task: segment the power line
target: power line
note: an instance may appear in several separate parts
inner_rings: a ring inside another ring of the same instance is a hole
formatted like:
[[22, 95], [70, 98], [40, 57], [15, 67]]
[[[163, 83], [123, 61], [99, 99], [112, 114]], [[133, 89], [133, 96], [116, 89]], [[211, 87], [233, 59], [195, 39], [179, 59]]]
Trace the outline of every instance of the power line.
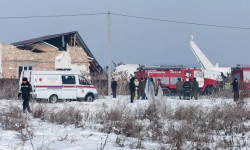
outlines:
[[24, 19], [39, 18], [51, 18], [64, 17], [68, 17], [83, 16], [90, 16], [101, 15], [105, 15], [109, 13], [90, 13], [88, 14], [72, 14], [56, 15], [51, 15], [35, 16], [25, 16], [9, 17], [0, 17], [0, 19], [3, 19], [1, 20], [6, 19]]
[[[223, 25], [211, 24], [207, 24], [194, 22], [190, 22], [175, 20], [166, 19], [162, 19], [156, 18], [146, 17], [131, 15], [116, 13], [110, 13], [112, 15], [126, 17], [139, 19], [155, 21], [164, 22], [175, 23], [180, 24], [193, 25], [200, 26], [211, 27], [222, 28], [237, 29], [246, 30], [250, 30], [250, 27], [232, 26]], [[107, 15], [108, 13], [89, 13], [87, 14], [73, 14], [55, 15], [51, 15], [33, 16], [24, 16], [4, 17], [0, 17], [0, 20], [13, 19], [24, 19], [41, 18], [51, 18], [68, 17], [85, 16], [92, 16], [103, 15]]]
[[158, 21], [163, 22], [167, 22], [181, 24], [186, 24], [190, 25], [203, 26], [212, 27], [225, 28], [238, 29], [249, 30], [250, 28], [250, 27], [246, 27], [234, 26], [218, 25], [214, 24], [204, 24], [202, 23], [188, 22], [175, 20], [161, 19], [154, 18], [144, 17], [129, 15], [114, 13], [110, 13], [113, 15], [121, 16], [125, 17], [134, 18], [147, 20]]

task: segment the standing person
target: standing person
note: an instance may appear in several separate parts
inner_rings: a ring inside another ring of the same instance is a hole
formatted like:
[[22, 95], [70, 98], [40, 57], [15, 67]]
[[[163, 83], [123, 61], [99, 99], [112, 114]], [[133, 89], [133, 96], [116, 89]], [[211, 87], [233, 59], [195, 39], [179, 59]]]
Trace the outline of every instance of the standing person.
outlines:
[[239, 91], [237, 78], [235, 78], [232, 84], [233, 88], [234, 96], [234, 101], [237, 102], [239, 98]]
[[157, 96], [158, 95], [159, 85], [161, 88], [162, 84], [160, 79], [157, 79], [157, 84], [156, 91], [155, 95]]
[[178, 82], [176, 84], [177, 93], [179, 97], [180, 101], [183, 93], [183, 81], [182, 83], [181, 78], [178, 78]]
[[191, 100], [193, 97], [193, 93], [192, 89], [193, 83], [192, 79], [189, 79], [190, 87], [190, 94]]
[[139, 99], [140, 95], [139, 90], [139, 81], [136, 77], [134, 81], [135, 85], [135, 98], [138, 99]]
[[[191, 86], [192, 90], [192, 95], [195, 99], [196, 101], [198, 99], [198, 95], [199, 85], [197, 81], [196, 82], [196, 78], [193, 78], [193, 81]], [[191, 97], [191, 99], [192, 99], [192, 98]]]
[[22, 81], [20, 92], [19, 92], [18, 96], [19, 98], [22, 94], [23, 101], [24, 99], [23, 104], [23, 112], [25, 113], [26, 108], [30, 114], [32, 112], [29, 105], [30, 95], [31, 90], [32, 92], [32, 88], [29, 82], [28, 82], [26, 77], [24, 77]]
[[187, 78], [185, 83], [183, 84], [184, 92], [184, 100], [190, 100], [190, 93], [191, 85], [188, 79], [189, 78]]
[[145, 92], [146, 85], [147, 81], [147, 77], [146, 79], [145, 77], [142, 83], [142, 91], [143, 89], [142, 94], [142, 99], [147, 99]]
[[151, 102], [149, 103], [154, 102], [155, 102], [156, 99], [155, 94], [155, 85], [153, 79], [154, 78], [149, 77], [146, 82], [145, 91], [146, 98]]
[[142, 77], [139, 83], [139, 96], [140, 94], [139, 98], [140, 96], [143, 101], [146, 97], [145, 92], [146, 80], [143, 78]]
[[130, 80], [129, 84], [129, 88], [131, 96], [131, 103], [133, 103], [135, 95], [135, 82], [134, 84], [135, 77], [132, 77]]
[[142, 86], [143, 78], [141, 78], [139, 82], [139, 84], [138, 89], [139, 87], [138, 94], [138, 99], [142, 97]]
[[152, 77], [149, 78], [150, 84], [151, 82], [153, 86], [154, 96], [156, 91], [156, 90], [154, 81]]
[[112, 78], [111, 89], [112, 87], [113, 98], [116, 98], [116, 92], [117, 82], [113, 79], [115, 78]]

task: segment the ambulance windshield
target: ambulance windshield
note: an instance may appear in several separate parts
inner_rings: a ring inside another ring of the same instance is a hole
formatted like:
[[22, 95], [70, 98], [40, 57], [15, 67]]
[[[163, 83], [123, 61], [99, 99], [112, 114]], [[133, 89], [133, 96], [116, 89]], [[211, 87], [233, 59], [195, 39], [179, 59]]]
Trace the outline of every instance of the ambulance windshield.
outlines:
[[82, 85], [89, 85], [89, 84], [88, 80], [83, 77], [84, 76], [79, 76], [79, 84]]

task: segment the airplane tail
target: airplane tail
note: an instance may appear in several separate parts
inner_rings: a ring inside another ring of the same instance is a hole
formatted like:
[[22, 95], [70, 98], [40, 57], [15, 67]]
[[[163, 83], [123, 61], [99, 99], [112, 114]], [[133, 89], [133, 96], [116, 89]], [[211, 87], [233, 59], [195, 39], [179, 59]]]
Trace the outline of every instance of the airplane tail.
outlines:
[[193, 39], [193, 35], [191, 35], [190, 46], [190, 47], [192, 50], [198, 61], [202, 67], [203, 69], [214, 68], [214, 66], [212, 64], [200, 49], [196, 44]]

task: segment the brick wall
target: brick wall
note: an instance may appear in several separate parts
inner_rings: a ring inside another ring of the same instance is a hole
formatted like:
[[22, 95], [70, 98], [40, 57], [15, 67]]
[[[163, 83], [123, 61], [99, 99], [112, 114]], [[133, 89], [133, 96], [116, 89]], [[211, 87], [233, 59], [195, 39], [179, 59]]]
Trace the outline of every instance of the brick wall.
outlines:
[[88, 56], [85, 51], [84, 51], [82, 47], [71, 47], [67, 45], [67, 49], [70, 55], [71, 60], [71, 64], [75, 66], [82, 67], [84, 67], [81, 65], [84, 65], [87, 70], [85, 71], [89, 72], [90, 62], [88, 58]]
[[[55, 68], [55, 57], [59, 55], [62, 52], [58, 51], [50, 52], [38, 53], [32, 52], [29, 50], [21, 50], [12, 45], [5, 44], [1, 44], [2, 56], [2, 77], [5, 78], [18, 78], [18, 72], [19, 66], [32, 66], [34, 71], [35, 70], [54, 70]], [[87, 69], [89, 69], [89, 60], [87, 59], [87, 55], [83, 49], [78, 47], [69, 47], [68, 45], [68, 50], [72, 61], [72, 65], [82, 66], [82, 65], [86, 66]]]

